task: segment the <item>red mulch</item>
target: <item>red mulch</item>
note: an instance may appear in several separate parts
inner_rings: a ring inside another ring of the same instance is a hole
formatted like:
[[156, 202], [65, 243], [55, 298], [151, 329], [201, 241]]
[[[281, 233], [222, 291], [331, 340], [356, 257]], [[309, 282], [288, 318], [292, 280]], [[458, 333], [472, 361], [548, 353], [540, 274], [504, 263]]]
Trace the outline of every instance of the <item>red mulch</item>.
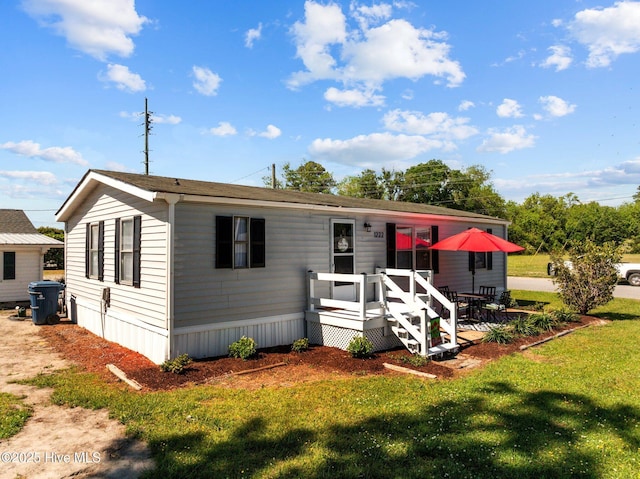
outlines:
[[[118, 381], [106, 368], [106, 364], [114, 364], [147, 390], [167, 390], [192, 384], [213, 383], [230, 387], [254, 388], [265, 386], [287, 386], [300, 382], [353, 376], [399, 374], [384, 367], [382, 363], [389, 363], [432, 374], [440, 378], [453, 378], [460, 372], [434, 360], [421, 367], [413, 367], [400, 359], [411, 356], [408, 351], [401, 349], [378, 353], [367, 359], [353, 359], [348, 352], [336, 348], [321, 346], [311, 346], [309, 350], [301, 353], [292, 352], [289, 346], [259, 350], [257, 358], [244, 361], [240, 359], [224, 357], [196, 360], [189, 365], [181, 375], [161, 371], [160, 367], [141, 355], [119, 345], [105, 340], [76, 325], [64, 322], [57, 325], [40, 327], [40, 334], [46, 338], [50, 345], [64, 357], [87, 371], [98, 373], [108, 381]], [[518, 351], [520, 346], [556, 334], [558, 330], [551, 333], [519, 340], [509, 345], [500, 345], [493, 343], [478, 343], [463, 345], [462, 353], [485, 361]], [[563, 329], [569, 329], [594, 322], [595, 318], [583, 316], [580, 323], [572, 323]], [[260, 370], [245, 374], [244, 372], [256, 369]]]

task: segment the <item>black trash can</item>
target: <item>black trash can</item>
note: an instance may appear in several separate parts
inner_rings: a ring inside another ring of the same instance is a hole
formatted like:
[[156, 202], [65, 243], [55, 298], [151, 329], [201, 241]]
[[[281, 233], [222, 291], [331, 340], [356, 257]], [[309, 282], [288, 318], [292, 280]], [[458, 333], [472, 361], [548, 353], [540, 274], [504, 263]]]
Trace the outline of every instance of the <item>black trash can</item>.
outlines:
[[63, 283], [52, 281], [38, 281], [29, 283], [30, 304], [32, 315], [32, 320], [35, 325], [54, 324], [58, 323], [60, 319], [58, 315], [58, 301], [59, 293], [66, 287]]

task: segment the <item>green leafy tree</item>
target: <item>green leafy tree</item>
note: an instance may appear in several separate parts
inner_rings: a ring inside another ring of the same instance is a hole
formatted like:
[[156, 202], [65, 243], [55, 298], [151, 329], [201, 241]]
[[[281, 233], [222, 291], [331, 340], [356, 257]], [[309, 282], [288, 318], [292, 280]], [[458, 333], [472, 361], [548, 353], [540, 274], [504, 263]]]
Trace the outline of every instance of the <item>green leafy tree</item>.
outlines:
[[620, 261], [621, 257], [615, 245], [611, 242], [600, 246], [590, 240], [577, 243], [573, 243], [569, 251], [570, 266], [566, 264], [561, 254], [553, 253], [550, 258], [557, 273], [553, 280], [558, 288], [560, 297], [565, 305], [581, 314], [586, 314], [595, 307], [606, 304], [613, 299], [613, 293], [618, 279], [616, 265]]
[[402, 192], [399, 198], [400, 201], [448, 206], [453, 200], [452, 193], [450, 187], [451, 169], [440, 160], [433, 159], [426, 163], [422, 163], [408, 168], [405, 172], [402, 187]]
[[512, 223], [509, 229], [510, 239], [525, 248], [527, 253], [548, 252], [565, 249], [567, 241], [566, 225], [569, 207], [578, 201], [576, 196], [571, 193], [557, 198], [551, 195], [542, 195], [535, 193], [526, 198], [521, 206], [510, 202], [506, 207], [507, 217]]
[[[64, 269], [64, 248], [51, 248], [44, 256], [44, 263], [51, 262], [57, 263], [58, 269]], [[56, 228], [50, 227], [40, 227], [36, 230], [40, 233], [58, 240], [64, 243], [64, 236], [65, 238], [64, 230]]]
[[360, 175], [354, 176], [347, 176], [338, 184], [337, 191], [338, 195], [360, 198], [385, 199], [385, 189], [382, 177], [373, 170], [369, 169], [364, 169]]
[[629, 235], [629, 223], [619, 209], [608, 206], [603, 206], [594, 201], [586, 204], [573, 204], [567, 211], [566, 228], [568, 239], [579, 242], [588, 239], [599, 245], [609, 242], [613, 242], [617, 245], [622, 244]]
[[283, 168], [283, 175], [284, 177], [283, 188], [293, 190], [317, 193], [331, 194], [336, 185], [333, 175], [324, 168], [321, 164], [312, 161], [308, 161], [296, 168], [292, 168], [290, 164], [286, 163]]

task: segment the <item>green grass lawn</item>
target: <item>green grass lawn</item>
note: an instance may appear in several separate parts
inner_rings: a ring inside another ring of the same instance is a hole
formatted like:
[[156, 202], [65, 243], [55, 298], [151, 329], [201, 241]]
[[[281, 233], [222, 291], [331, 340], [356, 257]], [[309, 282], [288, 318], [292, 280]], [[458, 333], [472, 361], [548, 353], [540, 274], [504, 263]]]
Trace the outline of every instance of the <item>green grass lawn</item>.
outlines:
[[[136, 393], [121, 387], [108, 386], [94, 376], [71, 370], [35, 378], [34, 383], [55, 388], [52, 398], [56, 403], [93, 408], [108, 408], [112, 416], [126, 424], [128, 432], [149, 442], [159, 469], [145, 477], [182, 478], [242, 477], [259, 478], [348, 478], [365, 477], [392, 478], [640, 478], [640, 377], [638, 373], [640, 321], [615, 321], [605, 325], [582, 329], [522, 354], [513, 354], [457, 380], [426, 380], [407, 377], [361, 377], [250, 391], [208, 386], [191, 387], [170, 392]], [[625, 319], [640, 318], [640, 302], [616, 300], [597, 314]], [[557, 303], [557, 294], [514, 291], [513, 296], [520, 302]]]
[[0, 439], [4, 439], [10, 437], [20, 431], [29, 417], [30, 417], [32, 412], [30, 408], [24, 405], [20, 397], [7, 393], [0, 393]]
[[[550, 260], [549, 255], [545, 254], [529, 255], [512, 254], [508, 256], [507, 264], [509, 276], [536, 277], [547, 277], [547, 264]], [[640, 254], [624, 254], [622, 260], [625, 262], [640, 263]]]

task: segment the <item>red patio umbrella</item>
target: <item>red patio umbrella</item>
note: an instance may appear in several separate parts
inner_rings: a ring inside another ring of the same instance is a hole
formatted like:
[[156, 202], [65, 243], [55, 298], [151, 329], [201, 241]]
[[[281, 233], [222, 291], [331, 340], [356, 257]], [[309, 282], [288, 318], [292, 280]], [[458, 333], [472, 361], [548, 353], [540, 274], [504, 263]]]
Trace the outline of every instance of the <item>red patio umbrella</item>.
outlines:
[[[444, 239], [431, 246], [431, 249], [454, 251], [479, 252], [503, 252], [508, 253], [522, 251], [524, 248], [485, 231], [475, 228], [470, 228], [462, 232]], [[472, 289], [475, 290], [475, 264], [472, 270]]]

